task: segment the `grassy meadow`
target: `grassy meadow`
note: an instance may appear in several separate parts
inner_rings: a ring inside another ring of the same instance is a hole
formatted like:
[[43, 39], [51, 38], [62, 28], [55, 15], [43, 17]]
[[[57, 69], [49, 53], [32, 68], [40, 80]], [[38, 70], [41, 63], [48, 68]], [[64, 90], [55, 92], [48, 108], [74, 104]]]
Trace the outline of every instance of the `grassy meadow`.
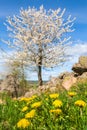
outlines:
[[87, 84], [79, 84], [75, 90], [75, 88], [67, 92], [67, 91], [62, 92], [58, 93], [59, 92], [53, 93], [48, 93], [50, 92], [45, 93], [40, 96], [36, 95], [32, 95], [34, 96], [28, 98], [22, 97], [18, 99], [14, 98], [13, 99], [4, 95], [1, 96], [0, 105], [0, 130], [87, 130]]

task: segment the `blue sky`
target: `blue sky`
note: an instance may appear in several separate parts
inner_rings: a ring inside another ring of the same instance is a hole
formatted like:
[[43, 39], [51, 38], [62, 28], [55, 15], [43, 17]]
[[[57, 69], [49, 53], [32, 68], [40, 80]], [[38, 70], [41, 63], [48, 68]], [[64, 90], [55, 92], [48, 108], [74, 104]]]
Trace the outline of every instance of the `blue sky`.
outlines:
[[[66, 8], [66, 15], [68, 16], [70, 14], [73, 16], [71, 17], [76, 17], [75, 23], [74, 25], [75, 31], [71, 34], [72, 38], [73, 44], [74, 45], [71, 50], [68, 50], [73, 54], [73, 58], [69, 63], [62, 67], [57, 68], [48, 72], [44, 71], [43, 78], [48, 80], [49, 76], [57, 76], [60, 72], [70, 70], [72, 65], [76, 62], [77, 62], [79, 56], [82, 55], [87, 55], [87, 50], [86, 52], [87, 44], [87, 0], [0, 0], [0, 39], [6, 39], [8, 38], [7, 35], [8, 34], [6, 30], [6, 27], [2, 24], [6, 21], [6, 17], [15, 15], [19, 14], [19, 11], [22, 6], [25, 9], [29, 7], [27, 6], [33, 7], [34, 5], [37, 9], [38, 8], [42, 5], [44, 5], [44, 8], [48, 10], [49, 9], [56, 9], [60, 7], [61, 9]], [[0, 45], [6, 49], [7, 48], [0, 40]], [[32, 73], [32, 77], [36, 77], [36, 74], [34, 73]], [[1, 71], [2, 69], [2, 68], [0, 69]], [[0, 66], [1, 68], [1, 64]], [[68, 64], [68, 68], [67, 66]]]

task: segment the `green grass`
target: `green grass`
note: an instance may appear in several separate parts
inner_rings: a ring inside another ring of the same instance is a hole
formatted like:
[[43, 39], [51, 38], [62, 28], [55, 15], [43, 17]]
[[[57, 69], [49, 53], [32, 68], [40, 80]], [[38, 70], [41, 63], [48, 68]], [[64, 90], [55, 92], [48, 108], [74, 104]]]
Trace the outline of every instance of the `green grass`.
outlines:
[[[87, 86], [82, 84], [79, 84], [78, 87], [71, 90], [72, 91], [76, 92], [76, 95], [70, 97], [67, 91], [59, 93], [59, 96], [54, 98], [50, 98], [49, 94], [45, 93], [40, 96], [32, 97], [27, 99], [25, 98], [21, 101], [17, 99], [15, 100], [12, 99], [4, 96], [3, 101], [4, 99], [4, 103], [0, 104], [0, 130], [23, 130], [22, 126], [21, 128], [19, 128], [17, 127], [17, 123], [23, 118], [25, 118], [25, 115], [31, 111], [33, 109], [35, 110], [35, 115], [34, 115], [30, 118], [26, 119], [30, 122], [29, 126], [24, 129], [25, 130], [87, 130], [87, 93]], [[75, 105], [75, 102], [78, 100], [83, 100], [86, 104], [86, 106], [84, 105], [80, 107], [80, 106]], [[62, 105], [55, 107], [52, 103], [56, 100], [60, 100], [62, 103]], [[37, 102], [41, 102], [41, 106], [37, 106], [37, 108], [32, 108], [32, 104]], [[51, 113], [50, 110], [55, 110], [57, 109], [62, 111], [59, 113]], [[22, 110], [26, 105], [28, 108], [27, 110], [23, 112]], [[56, 94], [58, 94], [57, 92]]]

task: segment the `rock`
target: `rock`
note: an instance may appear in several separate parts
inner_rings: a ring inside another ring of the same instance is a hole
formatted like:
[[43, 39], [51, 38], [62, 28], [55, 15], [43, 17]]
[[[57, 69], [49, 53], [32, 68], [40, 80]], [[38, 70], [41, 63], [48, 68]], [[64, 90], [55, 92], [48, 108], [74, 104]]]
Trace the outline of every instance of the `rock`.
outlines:
[[68, 77], [65, 77], [62, 83], [62, 86], [67, 90], [69, 90], [72, 86], [75, 82], [76, 84], [77, 79], [75, 77], [71, 76], [66, 76]]
[[41, 85], [43, 86], [39, 86], [37, 91], [45, 92], [46, 91], [50, 88], [49, 87], [48, 85]]
[[31, 89], [31, 90], [25, 93], [24, 97], [30, 97], [37, 93], [34, 89]]
[[50, 89], [49, 87], [49, 92], [56, 92], [57, 91], [57, 87], [51, 87]]
[[74, 64], [72, 68], [72, 70], [78, 75], [76, 76], [81, 75], [85, 72], [87, 72], [87, 56], [81, 56], [79, 59], [78, 63]]
[[77, 78], [82, 78], [86, 79], [87, 77], [87, 72], [85, 72], [80, 76]]
[[60, 80], [61, 78], [63, 80], [65, 77], [70, 76], [74, 76], [74, 73], [72, 72], [64, 72], [62, 73], [58, 76]]
[[58, 77], [54, 78], [51, 78], [49, 82], [46, 84], [50, 87], [47, 87], [50, 89], [48, 90], [52, 92], [53, 90], [53, 92], [56, 91], [62, 91], [66, 89], [67, 91], [72, 85], [72, 84], [76, 82], [76, 78], [74, 77], [74, 73], [73, 72], [69, 73], [71, 72], [63, 72], [65, 73], [61, 73]]

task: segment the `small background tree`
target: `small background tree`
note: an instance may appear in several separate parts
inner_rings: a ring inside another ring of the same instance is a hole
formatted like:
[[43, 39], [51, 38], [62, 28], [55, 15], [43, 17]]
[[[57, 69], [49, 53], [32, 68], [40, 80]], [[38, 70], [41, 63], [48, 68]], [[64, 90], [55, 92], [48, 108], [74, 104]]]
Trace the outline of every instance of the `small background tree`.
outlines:
[[[14, 54], [9, 57], [7, 57], [6, 62], [6, 66], [8, 70], [8, 76], [10, 73], [13, 77], [15, 81], [16, 82], [14, 83], [19, 85], [19, 90], [22, 89], [23, 89], [24, 93], [26, 91], [27, 85], [26, 74], [25, 69], [27, 66], [26, 62], [24, 62], [24, 56], [23, 52], [22, 54], [18, 52]], [[16, 88], [15, 90], [17, 90]], [[17, 91], [16, 93], [18, 93]]]
[[37, 68], [38, 78], [38, 84], [41, 85], [42, 85], [42, 68], [49, 68], [54, 67], [66, 61], [68, 57], [65, 51], [69, 42], [70, 37], [68, 37], [68, 33], [66, 36], [66, 32], [67, 33], [74, 31], [71, 29], [73, 25], [73, 21], [76, 19], [71, 19], [71, 16], [68, 16], [65, 21], [64, 17], [65, 9], [62, 12], [60, 8], [56, 10], [49, 9], [51, 10], [46, 11], [42, 5], [38, 11], [36, 8], [29, 8], [25, 10], [21, 9], [20, 11], [20, 15], [18, 16], [8, 17], [6, 25], [10, 33], [9, 37], [10, 37], [9, 41], [4, 42], [6, 43], [11, 47], [15, 49], [15, 51], [18, 51], [22, 53], [26, 54], [26, 62], [30, 63], [29, 64], [29, 67], [35, 67]]

